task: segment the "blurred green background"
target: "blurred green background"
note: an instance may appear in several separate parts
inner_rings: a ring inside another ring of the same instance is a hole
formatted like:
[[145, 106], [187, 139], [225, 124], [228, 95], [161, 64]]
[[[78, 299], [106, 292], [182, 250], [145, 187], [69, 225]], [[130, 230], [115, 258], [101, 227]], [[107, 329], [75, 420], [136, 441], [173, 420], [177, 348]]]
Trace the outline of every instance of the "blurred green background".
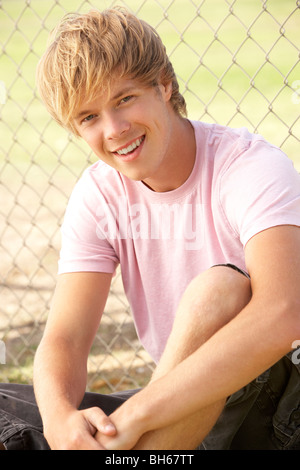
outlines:
[[[170, 54], [188, 104], [190, 118], [217, 122], [235, 127], [246, 126], [252, 131], [261, 133], [275, 144], [281, 146], [299, 167], [299, 140], [300, 132], [298, 95], [294, 95], [300, 87], [296, 81], [300, 80], [299, 47], [300, 12], [294, 0], [238, 0], [234, 1], [216, 0], [197, 1], [193, 0], [150, 0], [144, 1], [132, 0], [112, 2], [105, 0], [87, 2], [76, 0], [2, 0], [0, 14], [0, 40], [3, 46], [0, 62], [0, 79], [7, 87], [8, 100], [1, 108], [1, 126], [0, 130], [1, 158], [9, 157], [16, 163], [23, 163], [34, 156], [34, 161], [48, 169], [56, 163], [56, 153], [64, 148], [69, 137], [55, 125], [46, 127], [49, 119], [35, 93], [34, 85], [36, 64], [45, 48], [48, 33], [65, 13], [77, 10], [86, 11], [94, 7], [101, 9], [117, 4], [126, 6], [157, 28]], [[84, 156], [75, 156], [69, 160], [76, 167]], [[37, 148], [41, 146], [41, 139], [51, 147], [43, 145], [41, 153]]]

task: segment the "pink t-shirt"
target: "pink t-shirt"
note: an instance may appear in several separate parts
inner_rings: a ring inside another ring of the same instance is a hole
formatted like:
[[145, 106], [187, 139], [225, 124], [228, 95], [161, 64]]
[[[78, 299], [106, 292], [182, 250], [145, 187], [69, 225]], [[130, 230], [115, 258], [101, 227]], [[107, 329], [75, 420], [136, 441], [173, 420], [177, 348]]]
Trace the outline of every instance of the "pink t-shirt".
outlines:
[[70, 199], [62, 229], [62, 244], [59, 273], [85, 271], [113, 273], [120, 263], [125, 291], [131, 307], [138, 335], [145, 348], [157, 363], [163, 352], [180, 298], [189, 283], [194, 277], [214, 264], [231, 263], [246, 271], [244, 249], [248, 240], [259, 232], [273, 226], [285, 224], [300, 225], [300, 178], [289, 159], [277, 148], [266, 142], [261, 136], [251, 134], [245, 129], [232, 129], [213, 124], [192, 122], [195, 130], [197, 149], [194, 167], [187, 181], [180, 187], [173, 191], [161, 193], [152, 191], [141, 182], [131, 180], [100, 161], [88, 168], [77, 184]]

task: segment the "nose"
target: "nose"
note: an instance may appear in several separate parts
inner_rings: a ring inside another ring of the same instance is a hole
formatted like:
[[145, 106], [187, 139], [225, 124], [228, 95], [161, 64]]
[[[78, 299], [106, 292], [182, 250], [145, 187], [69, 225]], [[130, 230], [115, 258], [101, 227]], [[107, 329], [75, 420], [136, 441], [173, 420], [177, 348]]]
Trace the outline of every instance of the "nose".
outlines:
[[130, 123], [121, 113], [115, 112], [114, 113], [110, 113], [105, 116], [104, 123], [104, 135], [105, 139], [109, 141], [116, 140], [120, 139], [124, 134], [130, 130]]

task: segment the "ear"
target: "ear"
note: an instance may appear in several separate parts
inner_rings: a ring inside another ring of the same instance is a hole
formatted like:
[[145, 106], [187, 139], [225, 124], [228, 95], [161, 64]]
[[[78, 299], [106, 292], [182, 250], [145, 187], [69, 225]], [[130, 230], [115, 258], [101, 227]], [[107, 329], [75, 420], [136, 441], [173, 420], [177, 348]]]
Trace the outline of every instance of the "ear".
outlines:
[[166, 83], [168, 84], [163, 85], [162, 83], [163, 90], [163, 94], [166, 102], [170, 100], [172, 95], [173, 89], [172, 81], [170, 81]]
[[161, 93], [161, 95], [164, 101], [166, 102], [170, 101], [170, 99], [172, 95], [173, 90], [172, 81], [170, 81], [165, 84], [160, 81], [158, 84], [158, 87]]

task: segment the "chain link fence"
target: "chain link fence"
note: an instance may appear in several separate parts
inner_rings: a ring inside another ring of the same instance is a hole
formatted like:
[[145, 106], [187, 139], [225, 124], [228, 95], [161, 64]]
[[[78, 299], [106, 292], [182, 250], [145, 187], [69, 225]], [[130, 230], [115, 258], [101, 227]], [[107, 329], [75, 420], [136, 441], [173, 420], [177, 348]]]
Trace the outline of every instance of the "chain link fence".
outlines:
[[[284, 150], [299, 170], [300, 112], [300, 68], [299, 61], [300, 39], [300, 2], [292, 0], [134, 0], [121, 1], [97, 0], [92, 1], [66, 0], [1, 0], [0, 5], [0, 231], [0, 334], [1, 349], [0, 381], [31, 383], [34, 353], [42, 334], [56, 280], [57, 262], [60, 244], [60, 228], [68, 198], [74, 184], [84, 169], [96, 160], [84, 143], [63, 131], [49, 118], [40, 101], [35, 89], [35, 71], [38, 60], [44, 50], [49, 32], [63, 15], [72, 11], [87, 11], [93, 8], [103, 9], [116, 5], [123, 5], [156, 27], [165, 44], [179, 78], [180, 86], [188, 104], [190, 118], [237, 127], [246, 126], [251, 131], [260, 133]], [[140, 346], [134, 329], [119, 273], [114, 279], [101, 326], [94, 343], [89, 360], [88, 389], [105, 392], [140, 386], [147, 382], [153, 366], [150, 358]]]

